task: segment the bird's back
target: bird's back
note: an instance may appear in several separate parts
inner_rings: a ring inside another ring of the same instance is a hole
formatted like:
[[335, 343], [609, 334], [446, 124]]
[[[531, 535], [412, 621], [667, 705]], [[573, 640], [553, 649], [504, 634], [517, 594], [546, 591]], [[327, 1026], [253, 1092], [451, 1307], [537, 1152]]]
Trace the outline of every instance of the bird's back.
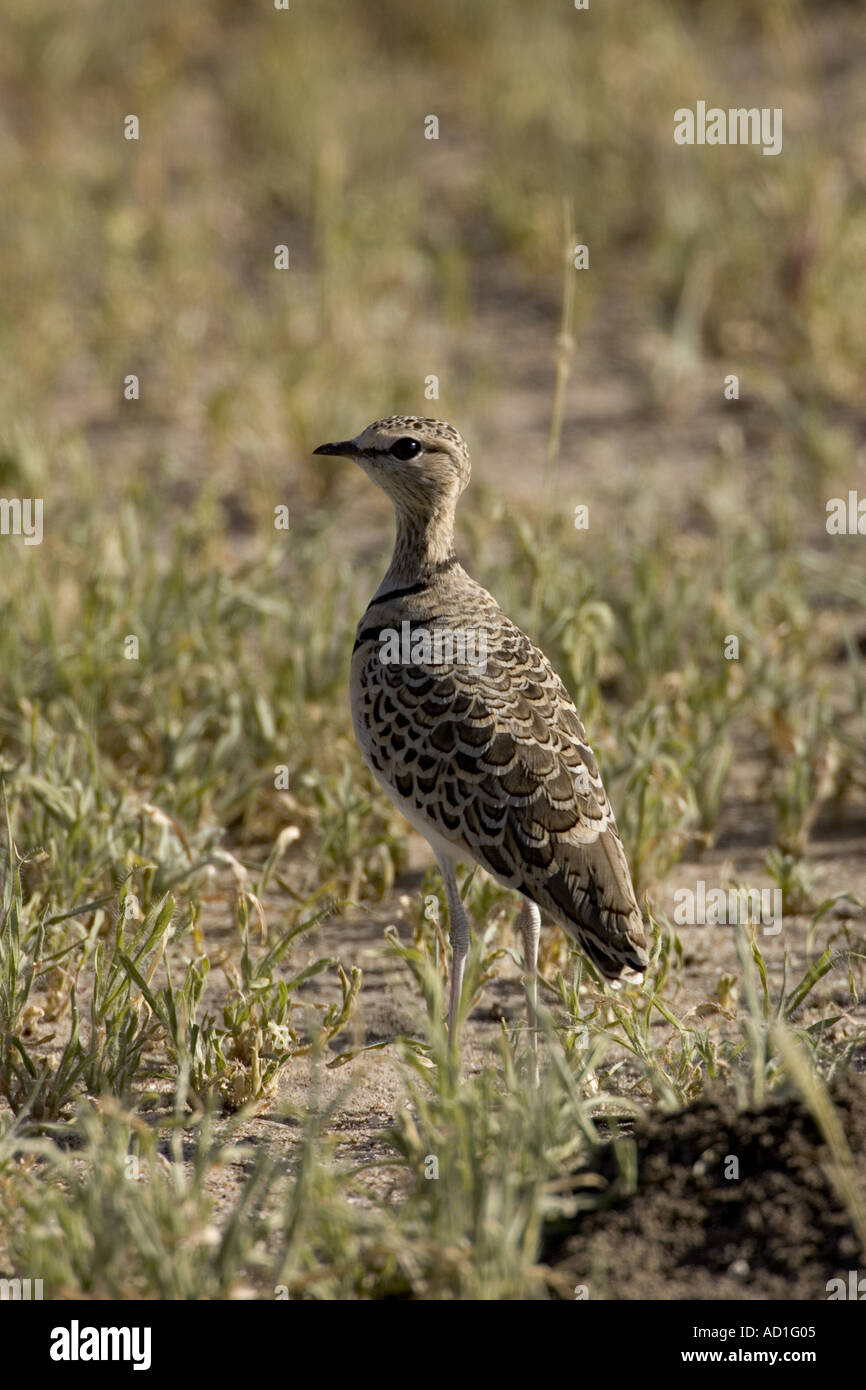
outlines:
[[502, 884], [531, 898], [569, 932], [601, 973], [610, 978], [645, 968], [648, 959], [643, 925], [621, 840], [581, 721], [571, 699], [546, 657], [502, 611], [491, 595], [451, 559], [415, 582], [375, 597], [359, 623], [351, 674], [352, 715], [363, 755], [390, 797], [435, 845], [451, 846], [455, 860], [475, 860]]

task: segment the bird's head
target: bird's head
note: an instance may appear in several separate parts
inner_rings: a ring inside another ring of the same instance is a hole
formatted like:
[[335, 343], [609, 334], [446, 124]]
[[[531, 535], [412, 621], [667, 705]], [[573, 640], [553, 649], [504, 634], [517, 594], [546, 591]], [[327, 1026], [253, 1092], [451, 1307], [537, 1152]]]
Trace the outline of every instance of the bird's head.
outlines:
[[375, 422], [353, 439], [319, 446], [314, 452], [321, 455], [335, 455], [353, 459], [389, 496], [398, 508], [422, 508], [433, 511], [454, 504], [470, 478], [469, 450], [460, 434], [449, 423], [425, 418], [393, 416]]

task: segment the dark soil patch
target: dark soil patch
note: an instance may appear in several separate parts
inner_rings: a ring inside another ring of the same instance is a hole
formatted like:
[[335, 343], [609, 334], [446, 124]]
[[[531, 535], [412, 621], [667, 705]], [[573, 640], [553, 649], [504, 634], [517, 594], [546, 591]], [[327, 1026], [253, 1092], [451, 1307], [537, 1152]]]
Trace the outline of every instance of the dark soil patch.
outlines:
[[[676, 1116], [655, 1116], [637, 1125], [638, 1187], [636, 1194], [617, 1202], [618, 1171], [612, 1147], [604, 1146], [594, 1167], [611, 1186], [612, 1206], [547, 1227], [541, 1258], [574, 1286], [586, 1284], [590, 1298], [643, 1299], [827, 1299], [827, 1281], [841, 1277], [848, 1287], [848, 1272], [864, 1265], [850, 1218], [826, 1174], [832, 1158], [809, 1112], [793, 1097], [758, 1111], [738, 1111], [730, 1096], [711, 1094]], [[866, 1177], [866, 1078], [850, 1075], [840, 1078], [831, 1092], [862, 1183]], [[739, 1178], [725, 1177], [732, 1157], [739, 1161]]]

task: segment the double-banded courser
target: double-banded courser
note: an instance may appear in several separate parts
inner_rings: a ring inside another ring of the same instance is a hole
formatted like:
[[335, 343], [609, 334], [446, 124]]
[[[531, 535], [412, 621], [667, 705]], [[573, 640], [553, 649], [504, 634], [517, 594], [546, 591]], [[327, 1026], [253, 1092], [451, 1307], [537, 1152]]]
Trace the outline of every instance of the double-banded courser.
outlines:
[[443, 876], [449, 908], [452, 957], [448, 1027], [454, 1040], [470, 932], [455, 873], [458, 862], [479, 864], [500, 883], [523, 894], [519, 925], [523, 936], [533, 1042], [541, 907], [568, 932], [605, 978], [642, 971], [648, 962], [646, 939], [623, 847], [586, 733], [571, 698], [546, 657], [502, 611], [493, 597], [462, 568], [453, 549], [456, 504], [471, 475], [468, 450], [460, 434], [448, 423], [422, 418], [395, 416], [375, 422], [354, 439], [321, 445], [315, 453], [353, 458], [393, 502], [396, 514], [396, 541], [391, 564], [358, 625], [350, 676], [353, 721], [361, 752], [379, 784], [430, 843]]

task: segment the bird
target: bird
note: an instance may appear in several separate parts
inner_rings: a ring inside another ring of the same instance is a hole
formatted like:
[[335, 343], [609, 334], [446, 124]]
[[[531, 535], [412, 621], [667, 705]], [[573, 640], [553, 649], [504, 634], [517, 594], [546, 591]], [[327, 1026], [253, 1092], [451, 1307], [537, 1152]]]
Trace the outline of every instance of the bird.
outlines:
[[449, 914], [451, 961], [448, 1015], [449, 1041], [457, 1047], [461, 997], [471, 931], [456, 879], [459, 864], [478, 864], [500, 884], [522, 895], [517, 925], [523, 940], [528, 1019], [537, 1080], [537, 968], [542, 909], [562, 927], [605, 979], [639, 981], [648, 963], [647, 940], [623, 844], [583, 725], [571, 697], [545, 654], [503, 611], [493, 596], [464, 569], [455, 553], [455, 519], [459, 499], [470, 480], [470, 455], [462, 436], [451, 423], [422, 417], [395, 415], [375, 421], [354, 438], [320, 445], [314, 453], [351, 459], [391, 498], [397, 520], [393, 559], [358, 624], [350, 668], [350, 704], [360, 753], [379, 785], [431, 847], [443, 879]]

